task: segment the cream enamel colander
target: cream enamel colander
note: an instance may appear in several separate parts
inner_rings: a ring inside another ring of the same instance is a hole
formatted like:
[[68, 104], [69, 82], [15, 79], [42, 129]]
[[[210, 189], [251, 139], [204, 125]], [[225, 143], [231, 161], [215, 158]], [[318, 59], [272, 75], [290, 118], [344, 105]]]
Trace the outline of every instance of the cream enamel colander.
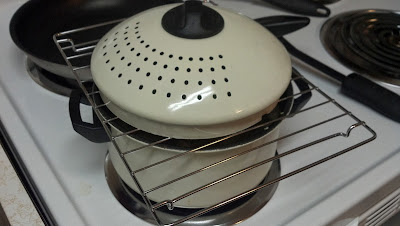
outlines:
[[94, 81], [101, 93], [104, 103], [110, 102], [107, 106], [113, 113], [129, 124], [147, 132], [163, 136], [184, 139], [203, 139], [223, 136], [247, 128], [261, 120], [262, 115], [270, 112], [275, 106], [277, 101], [289, 85], [291, 76], [291, 64], [289, 55], [279, 41], [266, 29], [251, 19], [230, 11], [195, 1], [188, 1], [183, 4], [174, 4], [157, 7], [138, 14], [124, 21], [111, 30], [98, 43], [91, 58], [91, 69]]

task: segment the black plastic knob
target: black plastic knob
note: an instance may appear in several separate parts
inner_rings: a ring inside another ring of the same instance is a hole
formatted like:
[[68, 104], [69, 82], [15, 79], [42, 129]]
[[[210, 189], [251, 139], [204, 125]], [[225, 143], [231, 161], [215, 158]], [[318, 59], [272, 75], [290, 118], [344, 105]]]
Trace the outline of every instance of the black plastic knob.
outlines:
[[165, 30], [169, 33], [175, 36], [188, 39], [199, 39], [211, 37], [221, 32], [224, 27], [224, 21], [222, 17], [219, 13], [212, 9], [208, 7], [203, 5], [201, 1], [185, 1], [185, 3], [168, 11], [162, 18], [162, 25]]

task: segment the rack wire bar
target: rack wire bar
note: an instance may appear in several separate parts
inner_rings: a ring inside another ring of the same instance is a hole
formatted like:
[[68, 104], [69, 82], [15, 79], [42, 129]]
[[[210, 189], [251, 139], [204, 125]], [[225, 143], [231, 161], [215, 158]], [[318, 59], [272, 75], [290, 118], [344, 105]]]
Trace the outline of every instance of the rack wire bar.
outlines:
[[[207, 188], [215, 185], [233, 177], [246, 172], [260, 166], [272, 161], [276, 160], [288, 155], [299, 151], [303, 149], [325, 141], [340, 136], [344, 137], [348, 137], [352, 129], [365, 123], [361, 122], [350, 126], [346, 134], [341, 132], [333, 134], [311, 142], [293, 149], [286, 152], [282, 154], [277, 155], [273, 157], [257, 163], [228, 175], [205, 185], [189, 192], [182, 195], [178, 197], [173, 200], [165, 201], [152, 206], [157, 209], [169, 203], [174, 203]], [[311, 164], [300, 169], [299, 169], [298, 173], [310, 168], [310, 166], [315, 166], [319, 164], [317, 161], [318, 164]], [[268, 145], [270, 142], [254, 148], [248, 149], [247, 152], [250, 152], [260, 148], [262, 146]], [[146, 194], [159, 188], [157, 187], [152, 189], [145, 192]], [[282, 176], [283, 179], [286, 176]], [[169, 182], [175, 182], [174, 180]], [[164, 184], [159, 186], [165, 186]], [[320, 163], [325, 162], [324, 160]], [[326, 161], [330, 159], [329, 157]], [[334, 156], [336, 155], [331, 155]]]
[[67, 56], [68, 61], [69, 60], [78, 58], [86, 56], [91, 56], [92, 54], [92, 52], [85, 52], [87, 53], [77, 54], [78, 55]]
[[[224, 137], [192, 149], [181, 152], [169, 157], [136, 169], [132, 169], [130, 164], [128, 164], [127, 157], [138, 151], [145, 151], [146, 148], [156, 146], [174, 139], [167, 137], [127, 150], [122, 149], [115, 140], [120, 138], [130, 136], [141, 131], [140, 129], [132, 128], [117, 134], [112, 133], [111, 128], [114, 122], [119, 120], [117, 116], [106, 117], [100, 113], [99, 109], [107, 107], [112, 101], [96, 105], [94, 98], [101, 93], [97, 90], [88, 90], [86, 83], [92, 82], [88, 80], [82, 80], [77, 72], [90, 69], [90, 65], [74, 65], [70, 60], [90, 57], [94, 48], [101, 37], [97, 37], [91, 40], [76, 42], [74, 37], [85, 38], [84, 33], [89, 30], [101, 28], [105, 26], [114, 26], [125, 19], [121, 19], [62, 32], [53, 35], [53, 39], [66, 63], [74, 74], [77, 81], [93, 108], [96, 115], [100, 120], [112, 144], [117, 151], [127, 171], [136, 185], [139, 192], [156, 223], [160, 225], [177, 225], [219, 208], [254, 193], [271, 185], [317, 166], [357, 148], [375, 139], [377, 134], [366, 124], [301, 75], [292, 78], [292, 81], [303, 80], [308, 84], [309, 89], [296, 92], [289, 96], [281, 98], [279, 102], [309, 93], [317, 94], [324, 99], [315, 103], [309, 104], [296, 112], [281, 116], [274, 119]], [[190, 214], [172, 222], [164, 222], [158, 215], [157, 210], [164, 206], [170, 210], [174, 210], [174, 204], [181, 200], [239, 175], [253, 170], [258, 167], [300, 152], [308, 148], [340, 137], [348, 139], [355, 128], [362, 128], [367, 132], [364, 138], [336, 152], [283, 175], [211, 206]], [[283, 135], [273, 140], [258, 145], [201, 167], [191, 172], [187, 172], [159, 185], [144, 189], [136, 174], [138, 174], [160, 165], [181, 159], [185, 156], [193, 154], [248, 132], [261, 128], [267, 128], [274, 123], [305, 114], [329, 105], [339, 112], [323, 120], [312, 123]], [[290, 138], [295, 139], [296, 135], [303, 134], [344, 118], [351, 119], [352, 123], [346, 124], [345, 132], [333, 132], [329, 134], [302, 144], [296, 143], [297, 146], [275, 156], [258, 162], [202, 185], [173, 198], [154, 203], [148, 198], [149, 194], [203, 172], [223, 164], [230, 164], [232, 160], [251, 153], [265, 146]]]
[[[134, 171], [132, 172], [136, 173], [149, 169], [156, 166], [170, 161], [186, 155], [188, 154], [197, 152], [202, 150], [207, 147], [214, 145], [221, 142], [239, 135], [256, 129], [262, 127], [264, 127], [275, 122], [282, 120], [282, 119], [288, 117], [286, 116], [284, 117], [278, 118], [262, 124], [258, 126], [238, 132], [213, 142], [211, 142], [205, 145], [182, 153], [155, 163], [151, 164], [147, 166]], [[230, 159], [228, 160], [230, 160], [260, 148], [269, 144], [274, 143], [278, 141], [293, 135], [295, 135], [301, 132], [333, 120], [343, 116], [347, 115], [347, 113], [344, 113], [344, 114], [334, 117], [325, 121], [321, 123], [317, 123], [316, 125], [311, 126], [306, 129], [304, 129], [274, 140], [269, 142], [262, 145], [260, 145], [255, 148], [244, 151], [240, 154], [236, 155], [236, 157], [232, 156], [224, 160]], [[330, 102], [331, 101], [327, 101], [300, 111], [298, 112], [303, 112], [310, 109], [323, 105]], [[291, 114], [294, 115], [296, 114]], [[221, 162], [223, 161], [222, 159]]]
[[[228, 158], [224, 159], [202, 168], [165, 183], [151, 189], [145, 191], [146, 194], [166, 186], [193, 175], [199, 173], [216, 166], [229, 161], [233, 159], [256, 150], [262, 147], [294, 135], [295, 135], [304, 131], [333, 120], [347, 115], [348, 114], [343, 114], [319, 123], [313, 125], [303, 129], [281, 137], [276, 139], [260, 145], [253, 148], [248, 149], [238, 154], [231, 156]], [[275, 156], [264, 161], [261, 165], [270, 162], [277, 160], [283, 157], [301, 150], [303, 148], [297, 148], [291, 150]], [[330, 136], [325, 137], [310, 143], [305, 146], [300, 147], [308, 147], [338, 136], [344, 136], [344, 133], [337, 133]], [[134, 171], [135, 174], [148, 168], [143, 168]], [[242, 173], [249, 170], [250, 167], [243, 169]], [[259, 163], [250, 166], [254, 168], [257, 167]], [[155, 209], [160, 208], [156, 204], [154, 207]], [[229, 177], [233, 175], [233, 174], [226, 176]]]
[[[364, 141], [331, 155], [313, 163], [293, 171], [282, 176], [272, 180], [262, 185], [260, 185], [252, 189], [224, 201], [208, 208], [204, 209], [187, 216], [168, 225], [177, 225], [182, 223], [186, 221], [202, 215], [215, 209], [232, 202], [239, 199], [243, 197], [254, 193], [258, 191], [282, 180], [293, 176], [323, 163], [339, 156], [348, 152], [369, 142], [376, 138], [376, 133], [375, 135]], [[319, 143], [337, 136], [341, 136], [348, 137], [352, 129], [356, 127], [361, 125], [365, 126], [365, 122], [361, 122], [353, 125], [348, 129], [347, 133], [340, 133], [334, 134], [328, 138], [315, 141], [315, 143]], [[176, 200], [170, 201], [171, 200], [159, 203], [154, 206], [154, 208], [158, 208], [162, 205], [170, 205]], [[190, 194], [186, 194], [177, 198], [184, 198], [185, 195], [192, 195]], [[296, 149], [301, 149], [304, 147], [300, 147]]]

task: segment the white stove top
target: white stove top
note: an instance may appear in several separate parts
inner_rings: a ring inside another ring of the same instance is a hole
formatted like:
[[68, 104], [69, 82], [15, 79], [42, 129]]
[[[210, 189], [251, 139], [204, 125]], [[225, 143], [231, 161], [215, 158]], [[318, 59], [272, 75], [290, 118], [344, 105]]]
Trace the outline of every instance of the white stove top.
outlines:
[[[56, 221], [61, 225], [143, 225], [147, 224], [130, 213], [121, 206], [112, 195], [105, 180], [103, 167], [106, 150], [106, 144], [93, 144], [74, 132], [70, 123], [67, 98], [51, 93], [38, 85], [29, 77], [25, 69], [25, 56], [14, 44], [9, 36], [8, 27], [10, 18], [23, 1], [1, 1], [0, 6], [0, 31], [2, 56], [0, 62], [0, 118], [27, 168]], [[400, 174], [400, 124], [383, 117], [366, 107], [340, 94], [338, 86], [320, 74], [293, 61], [304, 76], [369, 125], [378, 135], [376, 140], [338, 158], [281, 182], [272, 199], [261, 211], [242, 223], [244, 225], [258, 225], [262, 224], [275, 225], [319, 225], [328, 223], [380, 187]], [[301, 50], [346, 74], [351, 72], [327, 54], [319, 40], [319, 29], [326, 19], [312, 18], [310, 26], [287, 36], [288, 40]], [[288, 13], [275, 10], [267, 7], [259, 1], [219, 0], [220, 5], [240, 12], [253, 18]], [[361, 2], [343, 0], [329, 6], [333, 15], [350, 10], [364, 8], [373, 8], [394, 9], [400, 6], [397, 0], [389, 0], [381, 1], [365, 0]], [[293, 170], [301, 163], [318, 155], [308, 152], [288, 158], [282, 165], [283, 173]], [[289, 131], [292, 126], [296, 126], [296, 120], [291, 119], [282, 124], [282, 132]], [[288, 149], [291, 145], [290, 141], [280, 142], [280, 150]], [[303, 121], [312, 120], [319, 115], [308, 115], [303, 116]], [[348, 128], [338, 125], [331, 126], [344, 133]], [[341, 139], [331, 143], [332, 149], [340, 145]], [[385, 86], [392, 90], [400, 94], [400, 88]], [[316, 153], [324, 153], [316, 147]]]

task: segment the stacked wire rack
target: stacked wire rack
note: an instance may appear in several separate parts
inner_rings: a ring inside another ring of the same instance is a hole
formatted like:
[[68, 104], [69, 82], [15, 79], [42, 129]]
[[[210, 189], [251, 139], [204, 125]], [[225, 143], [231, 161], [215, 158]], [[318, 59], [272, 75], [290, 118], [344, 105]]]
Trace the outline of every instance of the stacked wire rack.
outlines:
[[[92, 106], [96, 115], [99, 119], [105, 130], [111, 143], [118, 152], [122, 161], [129, 172], [132, 179], [139, 189], [141, 198], [152, 219], [145, 220], [160, 225], [176, 225], [185, 223], [201, 217], [248, 196], [250, 196], [270, 188], [279, 182], [311, 169], [361, 146], [376, 138], [375, 132], [364, 122], [348, 111], [305, 78], [299, 74], [292, 78], [292, 83], [296, 80], [301, 80], [307, 83], [310, 88], [300, 91], [295, 89], [293, 94], [278, 101], [283, 101], [289, 98], [296, 98], [306, 93], [313, 94], [307, 105], [295, 112], [280, 117], [259, 126], [266, 126], [277, 121], [282, 121], [280, 136], [276, 139], [252, 149], [256, 149], [278, 142], [278, 152], [273, 158], [262, 159], [257, 163], [245, 168], [238, 168], [236, 172], [192, 190], [172, 199], [167, 199], [161, 202], [154, 202], [148, 198], [148, 194], [162, 187], [168, 187], [169, 185], [210, 169], [221, 164], [227, 164], [238, 156], [231, 156], [223, 160], [219, 160], [212, 164], [152, 188], [143, 189], [141, 182], [135, 175], [154, 166], [154, 164], [137, 170], [132, 170], [126, 159], [133, 150], [124, 150], [119, 145], [117, 140], [141, 130], [136, 128], [116, 135], [110, 130], [111, 124], [117, 117], [105, 117], [98, 109], [107, 108], [108, 103], [96, 104], [95, 100], [100, 94], [98, 90], [91, 88], [92, 81], [88, 75], [82, 75], [84, 71], [90, 71], [90, 58], [93, 50], [100, 39], [108, 29], [122, 21], [118, 20], [62, 32], [55, 34], [53, 39], [68, 66], [74, 74], [79, 85]], [[243, 173], [249, 172], [262, 165], [279, 161], [282, 166], [281, 174], [264, 181], [255, 187], [209, 207], [197, 209], [186, 214], [180, 214], [172, 218], [164, 218], [165, 214], [160, 212], [163, 207], [173, 212], [175, 203], [199, 192]], [[214, 145], [223, 140], [232, 139], [240, 133], [249, 132], [245, 130], [228, 136], [209, 144], [200, 146], [182, 153], [177, 153], [174, 157], [155, 163], [155, 165], [164, 164], [169, 161], [176, 160], [183, 156], [201, 152], [203, 147]], [[134, 151], [154, 145], [158, 145], [173, 138], [165, 138], [135, 149]], [[238, 219], [233, 222], [227, 220], [227, 224], [235, 223], [244, 219]], [[251, 154], [252, 150], [243, 150], [243, 154]]]

